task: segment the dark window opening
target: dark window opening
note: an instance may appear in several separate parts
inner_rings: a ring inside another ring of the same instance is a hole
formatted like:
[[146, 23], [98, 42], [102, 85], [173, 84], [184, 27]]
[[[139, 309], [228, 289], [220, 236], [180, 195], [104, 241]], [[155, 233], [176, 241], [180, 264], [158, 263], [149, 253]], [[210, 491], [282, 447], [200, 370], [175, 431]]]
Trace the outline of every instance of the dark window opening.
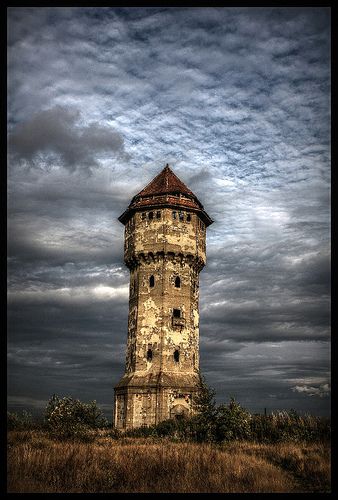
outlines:
[[152, 350], [150, 349], [148, 349], [147, 354], [147, 361], [152, 361], [153, 355]]
[[180, 354], [178, 350], [175, 350], [174, 354], [174, 358], [175, 362], [179, 362], [179, 358]]
[[172, 218], [175, 219], [176, 219], [176, 211], [173, 211], [172, 214]]
[[155, 283], [155, 279], [153, 275], [151, 277], [150, 275], [149, 282], [150, 287], [154, 287]]
[[180, 221], [184, 221], [184, 214], [181, 212], [179, 212], [179, 219]]
[[141, 216], [142, 216], [142, 220], [144, 220], [146, 218], [146, 214], [144, 211]]
[[176, 318], [180, 318], [181, 316], [181, 310], [179, 309], [173, 309], [173, 317]]
[[156, 213], [156, 218], [159, 219], [161, 218], [161, 213], [162, 212], [158, 211]]
[[186, 218], [187, 222], [190, 222], [191, 220], [191, 215], [188, 213]]
[[149, 220], [153, 219], [153, 212], [149, 212], [148, 216]]
[[180, 276], [179, 278], [178, 275], [175, 279], [175, 287], [180, 288], [181, 284]]

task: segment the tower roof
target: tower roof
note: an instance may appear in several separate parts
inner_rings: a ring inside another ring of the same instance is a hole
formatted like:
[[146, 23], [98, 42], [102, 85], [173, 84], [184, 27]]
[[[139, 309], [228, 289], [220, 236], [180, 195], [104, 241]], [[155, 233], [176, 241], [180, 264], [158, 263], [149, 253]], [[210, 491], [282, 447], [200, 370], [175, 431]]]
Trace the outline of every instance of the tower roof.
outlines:
[[186, 209], [197, 212], [206, 225], [210, 225], [213, 221], [204, 210], [203, 206], [196, 196], [176, 175], [167, 164], [163, 170], [138, 193], [133, 197], [129, 206], [125, 212], [119, 217], [119, 221], [124, 224], [128, 221], [135, 211], [154, 208], [167, 207]]
[[173, 194], [178, 193], [185, 194], [192, 197], [197, 199], [190, 189], [182, 182], [170, 168], [168, 163], [163, 170], [142, 190], [135, 196], [144, 196], [160, 194]]

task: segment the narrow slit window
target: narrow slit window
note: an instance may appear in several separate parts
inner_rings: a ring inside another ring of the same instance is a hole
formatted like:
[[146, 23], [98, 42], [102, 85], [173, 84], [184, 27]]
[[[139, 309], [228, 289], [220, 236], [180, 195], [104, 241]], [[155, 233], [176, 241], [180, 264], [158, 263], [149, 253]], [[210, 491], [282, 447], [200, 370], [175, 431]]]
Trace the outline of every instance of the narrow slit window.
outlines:
[[180, 354], [178, 350], [175, 350], [174, 355], [174, 361], [178, 363], [179, 361]]
[[152, 220], [153, 218], [153, 214], [154, 216], [153, 212], [149, 212], [148, 216], [149, 220]]
[[179, 276], [178, 275], [175, 279], [175, 286], [176, 288], [180, 288], [181, 286], [181, 281]]
[[181, 212], [179, 212], [179, 219], [180, 221], [184, 221], [184, 214]]
[[191, 215], [188, 213], [186, 217], [187, 222], [190, 222], [191, 220]]
[[173, 211], [172, 214], [172, 218], [175, 219], [176, 219], [176, 211]]
[[146, 213], [144, 211], [142, 214], [142, 219], [143, 221], [146, 217]]
[[148, 349], [147, 354], [147, 361], [150, 361], [148, 362], [152, 361], [153, 355], [153, 353], [151, 349]]
[[154, 275], [151, 275], [149, 279], [149, 283], [150, 287], [154, 287], [155, 283], [155, 280]]
[[159, 219], [161, 218], [161, 213], [162, 212], [158, 211], [156, 213], [156, 218]]
[[179, 309], [173, 309], [173, 317], [176, 318], [180, 318], [181, 316], [181, 310]]

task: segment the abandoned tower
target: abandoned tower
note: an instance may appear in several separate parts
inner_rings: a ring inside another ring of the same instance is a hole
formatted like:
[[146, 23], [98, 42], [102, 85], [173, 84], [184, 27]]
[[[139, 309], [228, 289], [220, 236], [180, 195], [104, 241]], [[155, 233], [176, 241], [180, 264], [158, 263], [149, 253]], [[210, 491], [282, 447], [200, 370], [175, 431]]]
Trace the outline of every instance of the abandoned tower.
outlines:
[[141, 192], [134, 196], [126, 211], [118, 219], [125, 227], [124, 261], [130, 271], [130, 283], [128, 333], [125, 373], [115, 388], [114, 413], [114, 425], [119, 429], [128, 429], [145, 425], [152, 425], [169, 418], [179, 418], [191, 413], [193, 399], [199, 384], [199, 274], [206, 262], [206, 228], [213, 222], [197, 198], [167, 165]]

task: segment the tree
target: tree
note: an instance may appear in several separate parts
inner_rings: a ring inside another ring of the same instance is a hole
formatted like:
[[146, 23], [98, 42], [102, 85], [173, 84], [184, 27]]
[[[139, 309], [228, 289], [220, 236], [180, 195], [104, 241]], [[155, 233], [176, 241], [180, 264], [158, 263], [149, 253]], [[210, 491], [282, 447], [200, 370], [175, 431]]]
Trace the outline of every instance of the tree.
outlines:
[[200, 379], [198, 391], [194, 398], [193, 407], [195, 414], [190, 421], [190, 433], [192, 438], [199, 442], [206, 441], [215, 441], [215, 427], [217, 415], [217, 408], [215, 398], [215, 390], [208, 386], [204, 377], [200, 375]]

